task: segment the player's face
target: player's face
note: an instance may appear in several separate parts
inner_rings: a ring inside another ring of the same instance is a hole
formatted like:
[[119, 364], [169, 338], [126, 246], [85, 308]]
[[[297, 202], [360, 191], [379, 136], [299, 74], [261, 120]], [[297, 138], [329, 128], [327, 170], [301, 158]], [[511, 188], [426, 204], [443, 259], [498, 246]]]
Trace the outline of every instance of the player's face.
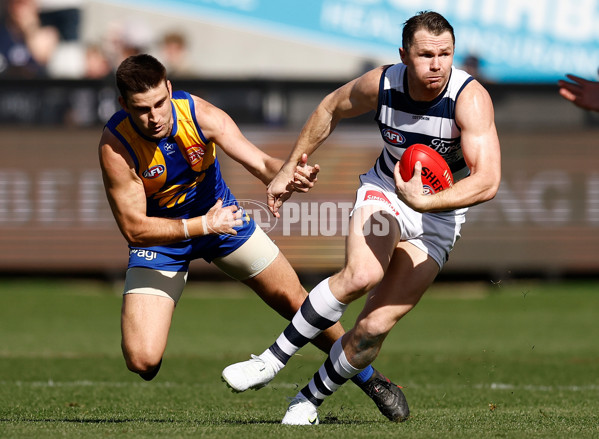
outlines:
[[169, 81], [142, 93], [136, 93], [129, 95], [126, 101], [120, 97], [122, 107], [129, 113], [134, 123], [145, 136], [157, 140], [167, 137], [171, 133], [173, 124], [171, 101], [170, 99], [172, 95], [170, 82]]
[[453, 63], [454, 47], [450, 32], [445, 32], [439, 35], [434, 35], [422, 29], [415, 32], [413, 43], [409, 51], [400, 50], [402, 62], [408, 67], [408, 81], [410, 96], [416, 100], [432, 100], [442, 92], [449, 80], [451, 69]]

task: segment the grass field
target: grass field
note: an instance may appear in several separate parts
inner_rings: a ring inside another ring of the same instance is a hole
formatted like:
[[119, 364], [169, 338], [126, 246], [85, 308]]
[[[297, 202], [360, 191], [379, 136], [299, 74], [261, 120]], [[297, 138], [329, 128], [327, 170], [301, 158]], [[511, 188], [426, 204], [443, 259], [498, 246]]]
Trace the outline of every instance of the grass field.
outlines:
[[[382, 437], [423, 438], [599, 438], [599, 282], [538, 284], [521, 281], [501, 284], [435, 284], [417, 308], [396, 327], [387, 340], [375, 366], [404, 387], [413, 414], [407, 422], [393, 425], [380, 415], [370, 400], [351, 382], [322, 404], [320, 427], [295, 427], [279, 425], [287, 405], [286, 397], [293, 396], [320, 364], [325, 356], [310, 346], [301, 351], [268, 387], [256, 392], [231, 394], [220, 380], [220, 371], [229, 363], [246, 359], [250, 353], [260, 353], [278, 335], [285, 322], [242, 286], [231, 284], [190, 284], [178, 307], [161, 373], [149, 384], [127, 371], [121, 356], [119, 326], [120, 286], [91, 281], [0, 280], [0, 437], [61, 437], [84, 438], [113, 437], [141, 437], [299, 438], [303, 433], [312, 437], [373, 438]], [[350, 327], [360, 305], [355, 303], [342, 321]]]

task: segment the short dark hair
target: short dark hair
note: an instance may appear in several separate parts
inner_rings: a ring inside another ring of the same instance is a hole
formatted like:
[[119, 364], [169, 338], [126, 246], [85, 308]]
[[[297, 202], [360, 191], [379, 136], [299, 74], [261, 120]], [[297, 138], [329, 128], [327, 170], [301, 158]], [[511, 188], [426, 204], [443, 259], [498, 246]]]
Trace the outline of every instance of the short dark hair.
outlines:
[[420, 11], [404, 23], [402, 34], [402, 47], [408, 53], [413, 42], [414, 35], [418, 30], [423, 29], [437, 36], [447, 31], [450, 32], [454, 46], [455, 46], [455, 37], [454, 30], [450, 23], [440, 14], [432, 11]]
[[139, 54], [128, 57], [120, 64], [116, 72], [116, 83], [122, 98], [127, 99], [129, 93], [142, 93], [158, 86], [162, 82], [166, 83], [166, 69], [162, 63], [152, 56], [147, 54]]

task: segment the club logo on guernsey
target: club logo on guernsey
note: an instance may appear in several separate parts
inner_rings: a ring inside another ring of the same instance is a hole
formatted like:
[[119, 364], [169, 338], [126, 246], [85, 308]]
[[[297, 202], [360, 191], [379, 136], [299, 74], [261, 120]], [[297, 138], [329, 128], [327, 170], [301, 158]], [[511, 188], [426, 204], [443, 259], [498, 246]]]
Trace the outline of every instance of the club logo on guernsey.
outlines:
[[365, 195], [364, 199], [365, 201], [369, 200], [378, 201], [382, 202], [387, 205], [396, 216], [399, 216], [400, 213], [397, 210], [385, 195], [381, 192], [372, 190], [368, 190]]
[[406, 141], [405, 137], [399, 132], [395, 130], [387, 128], [387, 129], [382, 130], [382, 135], [385, 141], [390, 144], [393, 145], [401, 145], [405, 143]]
[[191, 165], [193, 166], [202, 161], [204, 155], [206, 151], [205, 147], [198, 144], [194, 144], [196, 145], [186, 146], [186, 152], [189, 159]]
[[165, 166], [160, 164], [151, 167], [146, 170], [142, 174], [144, 178], [149, 179], [153, 179], [158, 177], [162, 174], [163, 174], [165, 170]]
[[175, 145], [171, 143], [165, 143], [163, 147], [164, 151], [168, 154], [166, 155], [170, 155], [176, 152], [175, 149]]

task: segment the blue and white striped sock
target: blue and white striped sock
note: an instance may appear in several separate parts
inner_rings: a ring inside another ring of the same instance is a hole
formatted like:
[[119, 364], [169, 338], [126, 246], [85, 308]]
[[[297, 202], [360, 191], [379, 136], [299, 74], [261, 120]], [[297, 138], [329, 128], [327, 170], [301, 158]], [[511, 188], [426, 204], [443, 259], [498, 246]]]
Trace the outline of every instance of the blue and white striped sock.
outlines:
[[340, 338], [335, 342], [327, 359], [315, 374], [309, 384], [300, 391], [306, 398], [316, 406], [320, 406], [326, 397], [331, 395], [349, 379], [360, 373], [362, 369], [358, 369], [352, 366], [347, 359], [342, 347]]
[[272, 354], [284, 365], [289, 359], [293, 355], [302, 347], [308, 343], [323, 331], [335, 324], [341, 317], [347, 308], [347, 304], [343, 304], [336, 299], [330, 289], [329, 284], [329, 277], [318, 284], [310, 293], [288, 326], [269, 349]]

